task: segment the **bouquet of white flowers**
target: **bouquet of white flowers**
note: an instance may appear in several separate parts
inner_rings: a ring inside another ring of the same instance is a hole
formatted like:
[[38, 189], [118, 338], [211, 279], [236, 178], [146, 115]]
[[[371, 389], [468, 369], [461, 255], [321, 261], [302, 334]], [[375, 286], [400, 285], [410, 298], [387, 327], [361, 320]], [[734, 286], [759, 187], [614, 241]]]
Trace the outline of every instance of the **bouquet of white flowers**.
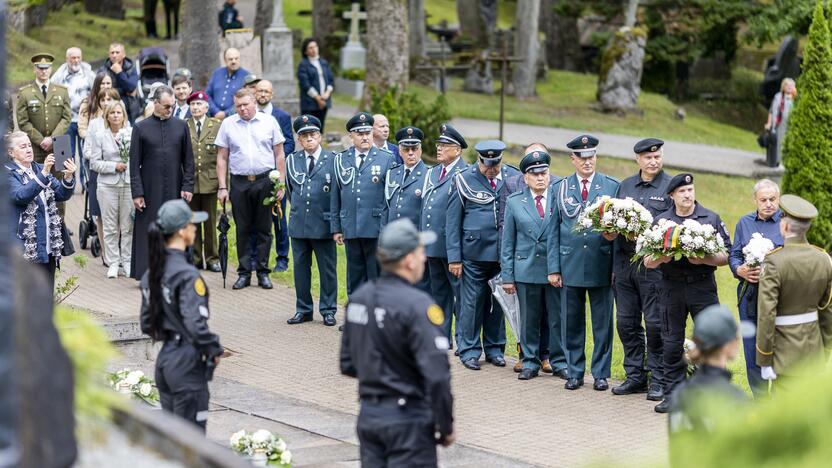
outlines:
[[159, 400], [159, 394], [154, 382], [150, 379], [140, 370], [132, 370], [125, 368], [116, 372], [109, 374], [109, 381], [112, 388], [121, 393], [130, 395], [152, 406], [158, 406]]
[[123, 163], [127, 163], [129, 160], [129, 155], [131, 142], [132, 130], [128, 128], [122, 127], [117, 133], [115, 137], [116, 142], [119, 150], [119, 154], [121, 159]]
[[[272, 215], [281, 219], [283, 218], [283, 213], [280, 201], [277, 198], [277, 193], [282, 190], [286, 190], [286, 184], [280, 180], [281, 175], [279, 170], [271, 170], [268, 175], [273, 184], [273, 190], [271, 195], [263, 200], [263, 205], [272, 206]], [[278, 222], [278, 228], [280, 225]]]
[[262, 429], [251, 433], [241, 430], [231, 435], [229, 442], [230, 446], [233, 451], [250, 459], [255, 466], [274, 466], [287, 468], [291, 467], [292, 455], [288, 449], [286, 443], [279, 437], [266, 430]]
[[659, 257], [668, 256], [676, 260], [683, 258], [703, 258], [708, 255], [713, 255], [726, 251], [724, 241], [715, 228], [710, 225], [704, 225], [692, 220], [686, 220], [680, 225], [670, 220], [660, 219], [657, 224], [638, 236], [634, 255], [632, 261], [636, 262], [647, 256]]
[[767, 254], [774, 249], [774, 245], [771, 240], [763, 237], [761, 233], [753, 233], [751, 238], [746, 246], [742, 249], [746, 266], [747, 265], [750, 267], [757, 267], [761, 266]]
[[615, 233], [623, 235], [630, 239], [634, 239], [652, 226], [653, 218], [650, 212], [639, 203], [628, 197], [623, 199], [613, 198], [605, 195], [586, 208], [580, 215], [575, 226], [578, 231], [590, 229], [602, 233]]

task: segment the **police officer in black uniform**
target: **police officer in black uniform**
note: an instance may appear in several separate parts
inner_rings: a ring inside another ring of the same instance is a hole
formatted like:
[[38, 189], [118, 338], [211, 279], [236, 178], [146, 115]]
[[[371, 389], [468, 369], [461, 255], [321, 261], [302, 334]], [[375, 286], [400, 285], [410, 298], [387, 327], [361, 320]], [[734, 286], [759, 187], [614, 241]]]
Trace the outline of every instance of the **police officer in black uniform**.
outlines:
[[149, 267], [141, 279], [142, 301], [140, 318], [142, 331], [157, 341], [165, 341], [156, 361], [155, 379], [159, 391], [162, 408], [196, 424], [204, 431], [206, 427], [209, 399], [208, 383], [223, 351], [218, 337], [209, 330], [207, 320], [209, 316], [207, 287], [196, 268], [186, 260], [186, 249], [194, 244], [196, 236], [196, 224], [204, 222], [209, 216], [206, 212], [192, 212], [184, 199], [166, 201], [160, 208], [155, 221], [149, 225]]
[[411, 220], [402, 218], [388, 224], [378, 238], [377, 255], [383, 275], [360, 286], [350, 297], [347, 307], [340, 354], [340, 367], [342, 374], [358, 378], [361, 407], [357, 425], [362, 467], [384, 467], [437, 466], [436, 443], [448, 447], [454, 440], [449, 364], [447, 356], [449, 341], [440, 328], [444, 321], [444, 313], [429, 295], [413, 286], [422, 278], [425, 266], [424, 246], [436, 240], [436, 234], [431, 231], [419, 232]]
[[[663, 376], [662, 347], [660, 310], [657, 292], [662, 275], [658, 270], [645, 268], [638, 263], [632, 264], [631, 259], [635, 252], [635, 242], [623, 236], [616, 236], [613, 270], [614, 274], [613, 290], [616, 302], [616, 322], [618, 334], [623, 346], [624, 354], [623, 365], [627, 378], [622, 384], [612, 389], [612, 394], [621, 395], [647, 392], [647, 400], [660, 401], [664, 398], [661, 383]], [[638, 173], [622, 181], [616, 198], [631, 198], [649, 210], [654, 218], [673, 206], [666, 189], [672, 177], [663, 171], [663, 141], [656, 138], [647, 138], [635, 143], [634, 152], [640, 169]], [[648, 388], [648, 371], [651, 375], [651, 381]], [[646, 331], [646, 350], [645, 345], [645, 327]]]
[[674, 208], [666, 211], [658, 216], [656, 220], [665, 219], [681, 224], [687, 219], [691, 219], [703, 225], [708, 224], [714, 227], [723, 240], [726, 250], [725, 252], [703, 258], [683, 258], [674, 261], [672, 257], [645, 258], [644, 265], [649, 268], [659, 268], [662, 278], [659, 296], [662, 326], [664, 377], [662, 381], [665, 398], [655, 408], [655, 412], [666, 413], [670, 406], [669, 396], [676, 385], [684, 379], [686, 367], [683, 345], [688, 314], [695, 319], [698, 313], [707, 307], [719, 303], [716, 281], [714, 273], [718, 266], [727, 265], [731, 242], [724, 224], [718, 214], [700, 205], [695, 199], [695, 190], [692, 174], [682, 173], [673, 177], [667, 187], [667, 192], [674, 202]]

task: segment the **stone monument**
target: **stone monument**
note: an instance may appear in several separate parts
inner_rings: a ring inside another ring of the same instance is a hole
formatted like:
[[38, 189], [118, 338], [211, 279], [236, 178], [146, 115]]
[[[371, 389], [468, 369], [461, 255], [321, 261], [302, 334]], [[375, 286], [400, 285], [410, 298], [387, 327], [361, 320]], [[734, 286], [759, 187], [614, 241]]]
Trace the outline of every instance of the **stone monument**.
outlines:
[[632, 28], [624, 26], [615, 34], [602, 57], [597, 90], [597, 97], [601, 110], [608, 112], [624, 113], [636, 110], [640, 89], [647, 32], [639, 27]]
[[299, 111], [298, 85], [295, 76], [295, 68], [293, 62], [293, 40], [292, 31], [286, 26], [283, 15], [283, 0], [274, 0], [272, 21], [269, 27], [264, 32], [262, 57], [263, 75], [272, 82], [274, 90], [273, 103], [293, 115], [297, 115]]
[[357, 69], [365, 69], [366, 57], [366, 48], [360, 43], [359, 28], [359, 21], [367, 19], [367, 11], [360, 11], [360, 5], [357, 3], [352, 3], [350, 10], [343, 13], [343, 18], [350, 20], [350, 32], [346, 46], [340, 50], [340, 70]]

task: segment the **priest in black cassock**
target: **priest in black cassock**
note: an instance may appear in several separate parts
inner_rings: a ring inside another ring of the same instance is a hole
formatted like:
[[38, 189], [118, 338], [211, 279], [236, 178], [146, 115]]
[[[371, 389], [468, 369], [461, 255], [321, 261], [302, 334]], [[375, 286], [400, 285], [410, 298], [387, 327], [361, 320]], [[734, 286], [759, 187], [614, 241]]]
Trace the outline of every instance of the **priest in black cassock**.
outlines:
[[167, 86], [159, 86], [153, 95], [154, 115], [133, 126], [130, 150], [130, 161], [131, 191], [136, 212], [133, 232], [132, 263], [131, 277], [139, 280], [147, 269], [148, 261], [147, 253], [148, 239], [147, 233], [149, 224], [155, 220], [158, 210], [165, 201], [180, 198], [191, 201], [194, 185], [194, 176], [195, 170], [191, 142], [187, 125], [184, 120], [171, 118], [175, 101], [173, 90]]

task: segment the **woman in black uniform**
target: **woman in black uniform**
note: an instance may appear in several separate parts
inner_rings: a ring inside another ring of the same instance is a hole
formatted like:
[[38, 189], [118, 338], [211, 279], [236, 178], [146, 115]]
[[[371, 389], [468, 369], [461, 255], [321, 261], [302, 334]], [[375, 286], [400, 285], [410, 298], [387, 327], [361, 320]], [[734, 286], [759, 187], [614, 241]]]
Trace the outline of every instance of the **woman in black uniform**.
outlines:
[[204, 431], [206, 426], [209, 398], [208, 383], [223, 351], [219, 338], [208, 329], [207, 320], [209, 316], [207, 287], [197, 270], [186, 258], [186, 249], [194, 244], [196, 233], [196, 224], [204, 222], [209, 216], [204, 212], [192, 212], [184, 200], [179, 199], [166, 202], [159, 209], [156, 220], [149, 225], [148, 269], [141, 279], [142, 298], [141, 315], [141, 330], [157, 341], [165, 341], [157, 358], [155, 376], [162, 408], [195, 423]]

